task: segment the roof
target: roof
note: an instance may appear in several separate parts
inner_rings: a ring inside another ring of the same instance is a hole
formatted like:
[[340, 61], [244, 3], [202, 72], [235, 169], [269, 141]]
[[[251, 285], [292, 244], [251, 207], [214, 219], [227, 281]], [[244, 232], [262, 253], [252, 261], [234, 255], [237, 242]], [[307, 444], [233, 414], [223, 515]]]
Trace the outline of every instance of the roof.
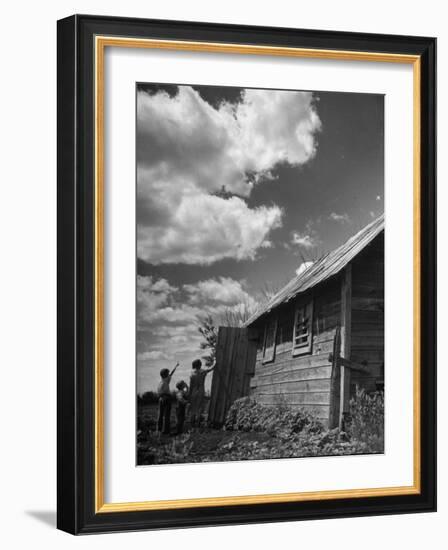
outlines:
[[336, 275], [349, 263], [370, 243], [384, 230], [384, 214], [361, 230], [342, 245], [336, 249], [322, 257], [307, 269], [295, 277], [289, 282], [265, 304], [259, 309], [246, 321], [245, 326], [247, 326], [281, 304], [286, 303], [297, 295], [310, 289]]

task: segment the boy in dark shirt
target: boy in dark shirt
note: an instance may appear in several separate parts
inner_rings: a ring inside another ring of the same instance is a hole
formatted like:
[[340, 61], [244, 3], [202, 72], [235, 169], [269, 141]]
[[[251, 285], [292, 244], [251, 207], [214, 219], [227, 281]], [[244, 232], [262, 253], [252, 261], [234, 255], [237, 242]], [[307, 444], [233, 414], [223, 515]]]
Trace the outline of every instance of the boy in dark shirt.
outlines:
[[161, 380], [157, 390], [159, 397], [159, 410], [157, 427], [158, 425], [158, 432], [166, 435], [170, 434], [171, 397], [170, 388], [169, 386], [171, 378], [179, 365], [178, 362], [171, 372], [165, 368], [160, 371]]
[[176, 431], [177, 435], [182, 434], [185, 420], [186, 407], [188, 403], [188, 387], [186, 383], [182, 380], [176, 384], [176, 404], [177, 402], [176, 411]]
[[198, 359], [192, 362], [192, 367], [193, 371], [190, 377], [190, 395], [191, 409], [190, 407], [191, 424], [193, 427], [200, 426], [204, 403], [205, 397], [205, 381], [206, 375], [215, 369], [216, 360], [209, 369], [202, 369], [202, 361]]

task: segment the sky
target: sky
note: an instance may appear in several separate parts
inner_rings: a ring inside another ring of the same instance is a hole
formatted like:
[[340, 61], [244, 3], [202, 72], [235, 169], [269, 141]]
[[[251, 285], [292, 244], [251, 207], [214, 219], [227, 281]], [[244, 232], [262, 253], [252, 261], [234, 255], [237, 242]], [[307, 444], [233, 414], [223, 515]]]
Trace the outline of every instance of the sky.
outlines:
[[137, 393], [156, 389], [160, 369], [180, 363], [175, 379], [188, 381], [192, 360], [202, 357], [197, 320], [208, 313], [219, 326], [227, 312], [255, 308], [265, 292], [277, 289], [323, 254], [337, 247], [384, 211], [384, 99], [383, 95], [309, 91], [247, 89], [225, 87], [138, 83], [136, 88], [137, 272]]

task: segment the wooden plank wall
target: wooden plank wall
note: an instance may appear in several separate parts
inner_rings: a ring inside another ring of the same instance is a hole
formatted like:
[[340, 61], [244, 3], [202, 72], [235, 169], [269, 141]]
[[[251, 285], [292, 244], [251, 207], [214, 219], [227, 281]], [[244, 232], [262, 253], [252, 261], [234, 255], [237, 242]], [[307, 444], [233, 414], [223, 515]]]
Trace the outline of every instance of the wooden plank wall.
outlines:
[[380, 234], [352, 263], [352, 321], [351, 360], [358, 362], [367, 361], [367, 367], [369, 371], [367, 375], [353, 371], [351, 378], [351, 393], [354, 394], [356, 383], [369, 391], [374, 391], [377, 386], [377, 382], [384, 379], [384, 234]]
[[[271, 405], [284, 404], [294, 408], [302, 408], [320, 418], [324, 423], [328, 423], [330, 400], [331, 374], [331, 364], [328, 359], [329, 353], [333, 351], [333, 342], [336, 328], [340, 322], [341, 294], [339, 277], [319, 286], [319, 294], [314, 296], [313, 335], [312, 353], [301, 356], [292, 356], [292, 347], [294, 314], [297, 303], [296, 299], [278, 308], [270, 315], [278, 315], [277, 343], [274, 361], [267, 363], [262, 363], [262, 337], [258, 345], [254, 379], [251, 384], [251, 395], [260, 403]], [[260, 335], [264, 332], [262, 324], [259, 328]], [[308, 299], [310, 295], [301, 297], [298, 300]]]
[[[350, 264], [346, 266], [341, 274], [341, 327], [340, 334], [341, 338], [340, 347], [340, 355], [344, 358], [350, 359], [351, 353], [352, 319], [352, 266]], [[343, 428], [345, 416], [349, 413], [351, 393], [351, 370], [343, 365], [340, 365], [340, 396], [339, 419], [338, 424], [341, 429]]]
[[330, 388], [330, 405], [328, 426], [331, 430], [339, 425], [340, 421], [341, 401], [340, 397], [341, 395], [341, 370], [338, 361], [341, 349], [341, 329], [338, 327], [335, 332], [332, 355], [331, 383]]
[[256, 342], [252, 341], [251, 329], [234, 327], [220, 327], [219, 329], [216, 353], [216, 366], [213, 372], [210, 403], [208, 415], [208, 421], [214, 425], [223, 425], [228, 409], [235, 400], [249, 394], [250, 380], [255, 370]]

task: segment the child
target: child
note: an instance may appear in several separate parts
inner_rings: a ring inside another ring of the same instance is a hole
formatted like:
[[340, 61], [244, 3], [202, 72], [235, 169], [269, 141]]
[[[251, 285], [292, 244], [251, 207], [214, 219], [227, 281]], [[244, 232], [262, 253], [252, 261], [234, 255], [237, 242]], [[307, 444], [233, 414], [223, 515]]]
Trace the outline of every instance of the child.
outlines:
[[200, 425], [202, 411], [204, 403], [205, 391], [205, 381], [206, 375], [214, 369], [216, 362], [216, 360], [209, 369], [202, 369], [202, 361], [198, 359], [192, 362], [193, 371], [190, 378], [190, 391], [191, 413], [191, 426]]
[[177, 389], [176, 394], [177, 407], [176, 408], [176, 431], [177, 435], [182, 434], [185, 420], [185, 415], [186, 407], [188, 403], [188, 387], [186, 383], [182, 380], [177, 383], [176, 386]]
[[165, 368], [160, 371], [161, 380], [158, 386], [157, 392], [159, 396], [158, 432], [167, 435], [171, 434], [170, 433], [171, 398], [170, 388], [169, 386], [171, 378], [179, 365], [179, 363], [177, 363], [171, 372]]

